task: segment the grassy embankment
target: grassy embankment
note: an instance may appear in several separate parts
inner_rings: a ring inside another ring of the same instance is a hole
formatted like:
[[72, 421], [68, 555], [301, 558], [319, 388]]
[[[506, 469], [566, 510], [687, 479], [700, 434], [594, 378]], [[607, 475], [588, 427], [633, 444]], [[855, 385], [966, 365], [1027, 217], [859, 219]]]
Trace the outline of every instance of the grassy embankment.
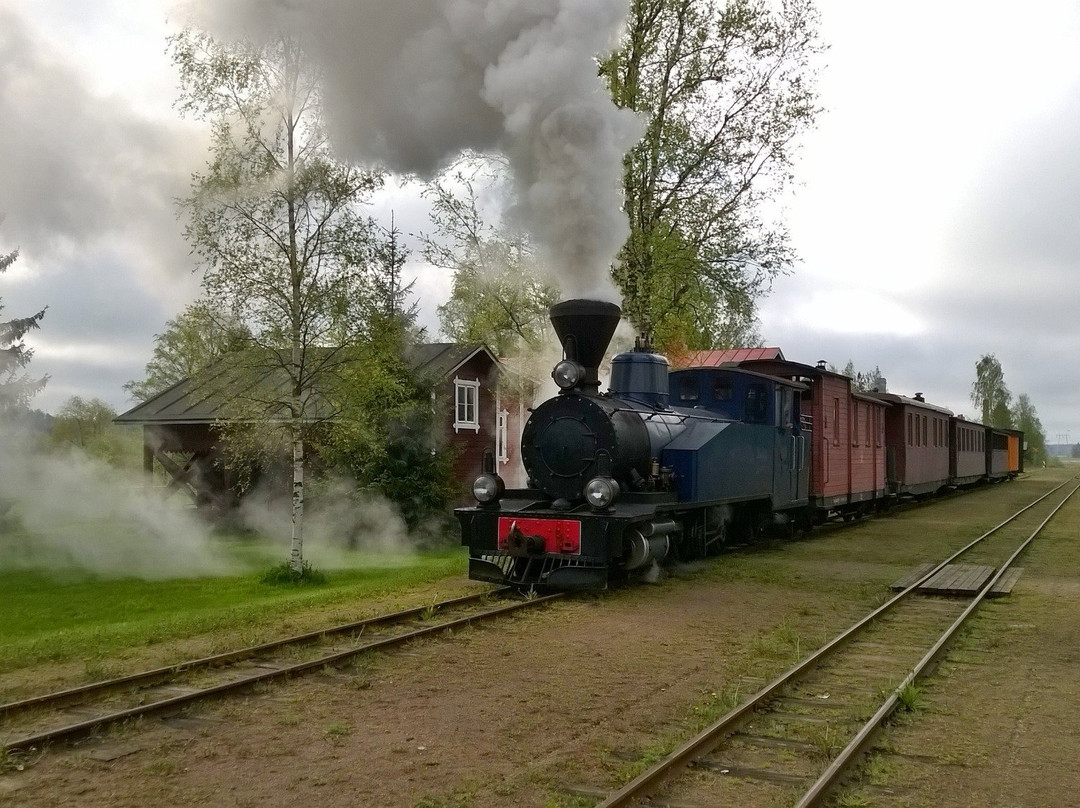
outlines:
[[273, 586], [260, 582], [261, 572], [233, 576], [156, 580], [106, 579], [68, 570], [61, 573], [30, 570], [0, 570], [0, 673], [38, 663], [101, 659], [123, 656], [126, 649], [206, 634], [259, 637], [276, 632], [280, 624], [307, 612], [351, 608], [367, 600], [387, 598], [448, 579], [464, 579], [466, 562], [461, 548], [449, 547], [438, 550], [395, 557], [357, 555], [349, 567], [330, 571], [327, 583], [317, 586]]

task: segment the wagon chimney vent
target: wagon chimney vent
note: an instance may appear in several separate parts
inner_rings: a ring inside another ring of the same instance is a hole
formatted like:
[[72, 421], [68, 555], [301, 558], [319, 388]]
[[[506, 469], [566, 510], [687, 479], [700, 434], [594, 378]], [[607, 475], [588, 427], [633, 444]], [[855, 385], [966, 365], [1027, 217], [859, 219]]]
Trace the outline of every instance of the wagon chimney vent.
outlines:
[[825, 370], [827, 366], [826, 360], [822, 359], [816, 363], [816, 368], [820, 370]]
[[913, 399], [919, 402], [924, 402], [925, 400], [923, 395], [922, 392], [916, 392]]

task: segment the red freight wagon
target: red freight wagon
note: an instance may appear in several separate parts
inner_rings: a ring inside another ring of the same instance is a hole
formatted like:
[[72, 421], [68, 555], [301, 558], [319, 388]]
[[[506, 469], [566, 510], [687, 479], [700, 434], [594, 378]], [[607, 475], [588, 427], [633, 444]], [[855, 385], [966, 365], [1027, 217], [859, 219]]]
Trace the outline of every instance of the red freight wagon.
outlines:
[[949, 422], [953, 415], [950, 410], [930, 404], [918, 392], [914, 398], [887, 393], [871, 393], [870, 395], [891, 405], [886, 414], [885, 426], [888, 478], [891, 492], [897, 495], [920, 495], [931, 494], [947, 486], [950, 480]]
[[970, 485], [986, 478], [988, 470], [986, 443], [989, 429], [981, 424], [967, 421], [958, 415], [950, 418], [950, 484], [957, 486]]
[[823, 518], [832, 510], [848, 515], [856, 515], [887, 495], [884, 438], [885, 413], [887, 405], [868, 394], [853, 392], [851, 378], [826, 369], [823, 363], [813, 366], [777, 359], [740, 361], [739, 367], [807, 384], [808, 389], [802, 393], [801, 413], [811, 416], [804, 425], [810, 432], [810, 458], [809, 499], [819, 518]]

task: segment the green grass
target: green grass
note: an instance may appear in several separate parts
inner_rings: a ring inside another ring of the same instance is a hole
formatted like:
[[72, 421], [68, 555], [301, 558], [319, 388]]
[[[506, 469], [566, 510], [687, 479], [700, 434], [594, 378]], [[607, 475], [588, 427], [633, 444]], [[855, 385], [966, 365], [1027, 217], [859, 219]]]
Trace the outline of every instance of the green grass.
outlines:
[[444, 578], [465, 576], [466, 559], [462, 549], [453, 547], [397, 558], [356, 556], [351, 567], [329, 571], [325, 585], [297, 587], [275, 586], [260, 582], [260, 573], [224, 577], [155, 580], [125, 579], [106, 580], [67, 571], [60, 579], [43, 572], [22, 570], [0, 571], [0, 600], [5, 618], [0, 622], [0, 673], [43, 661], [86, 660], [88, 673], [100, 666], [94, 661], [116, 656], [126, 648], [216, 631], [233, 630], [245, 631], [271, 628], [290, 614], [391, 594]]

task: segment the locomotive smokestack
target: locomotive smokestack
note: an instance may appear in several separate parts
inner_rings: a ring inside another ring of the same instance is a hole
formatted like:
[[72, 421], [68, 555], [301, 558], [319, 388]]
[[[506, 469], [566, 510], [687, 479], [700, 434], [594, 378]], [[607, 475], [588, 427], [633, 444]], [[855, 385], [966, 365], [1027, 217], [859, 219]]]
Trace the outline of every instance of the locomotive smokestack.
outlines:
[[565, 358], [578, 362], [586, 371], [585, 387], [599, 388], [598, 368], [621, 317], [621, 310], [617, 305], [608, 302], [586, 299], [572, 299], [557, 303], [549, 309], [550, 319], [563, 348]]

